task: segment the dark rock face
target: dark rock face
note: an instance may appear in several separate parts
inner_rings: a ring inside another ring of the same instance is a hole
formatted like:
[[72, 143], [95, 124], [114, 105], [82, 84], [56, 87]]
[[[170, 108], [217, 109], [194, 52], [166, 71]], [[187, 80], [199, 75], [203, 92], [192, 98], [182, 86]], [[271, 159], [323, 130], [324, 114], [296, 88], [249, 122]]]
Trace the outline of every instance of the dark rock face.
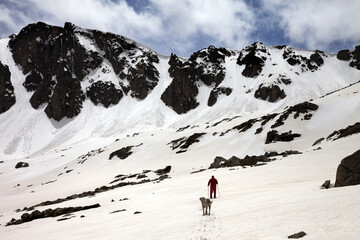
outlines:
[[111, 82], [103, 82], [99, 81], [94, 83], [88, 88], [87, 89], [86, 94], [95, 105], [100, 104], [107, 108], [108, 107], [112, 104], [116, 104], [120, 101], [123, 96], [123, 94], [121, 90], [117, 89], [113, 83]]
[[121, 159], [125, 159], [132, 154], [131, 148], [132, 150], [133, 146], [126, 146], [128, 147], [124, 147], [110, 154], [109, 159], [110, 160], [115, 156], [116, 156]]
[[[60, 121], [63, 117], [72, 118], [80, 113], [85, 96], [80, 83], [91, 71], [100, 67], [105, 60], [111, 63], [115, 73], [119, 78], [122, 92], [126, 94], [131, 90], [131, 96], [143, 100], [153, 88], [157, 85], [159, 74], [153, 63], [159, 63], [157, 55], [153, 52], [139, 46], [134, 42], [117, 35], [93, 30], [80, 29], [70, 23], [66, 23], [64, 27], [52, 26], [39, 22], [27, 26], [21, 30], [19, 34], [12, 36], [9, 44], [15, 62], [22, 67], [24, 74], [29, 74], [23, 84], [26, 89], [33, 94], [30, 100], [32, 106], [36, 109], [43, 104], [47, 104], [45, 111], [48, 117]], [[95, 104], [100, 103], [107, 107], [111, 104], [119, 102], [123, 94], [112, 86], [95, 86], [90, 90], [94, 91], [88, 95]], [[95, 49], [87, 49], [81, 44], [84, 38], [92, 42]], [[100, 95], [98, 91], [106, 91], [105, 96]], [[113, 98], [108, 97], [110, 93], [114, 93]]]
[[324, 63], [323, 59], [321, 55], [326, 56], [322, 51], [316, 50], [315, 53], [310, 56], [310, 59], [300, 55], [297, 55], [293, 49], [289, 47], [285, 47], [284, 50], [283, 54], [283, 58], [292, 66], [299, 65], [301, 66], [302, 72], [311, 71], [315, 71], [319, 69], [323, 64]]
[[338, 167], [336, 176], [335, 187], [338, 187], [347, 186], [360, 184], [360, 150], [357, 151], [351, 155], [343, 159]]
[[65, 24], [64, 28], [52, 26], [39, 22], [35, 24], [31, 24], [22, 29], [18, 35], [14, 37], [8, 42], [13, 55], [14, 61], [22, 67], [24, 75], [30, 72], [24, 83], [25, 88], [29, 91], [35, 91], [30, 101], [33, 107], [37, 108], [42, 104], [49, 103], [45, 111], [49, 117], [58, 121], [65, 117], [75, 117], [80, 111], [84, 98], [84, 94], [80, 87], [80, 82], [88, 72], [100, 65], [102, 61], [96, 53], [90, 54], [80, 45], [74, 33], [75, 26], [69, 23]]
[[208, 106], [214, 106], [217, 101], [218, 96], [224, 94], [227, 96], [228, 96], [232, 93], [232, 89], [231, 88], [219, 87], [218, 88], [214, 88], [211, 92], [208, 101]]
[[[221, 64], [225, 62], [225, 57], [231, 55], [231, 53], [225, 49], [221, 48], [217, 48], [210, 46], [209, 48], [201, 50], [192, 54], [188, 61], [183, 62], [173, 53], [168, 61], [170, 66], [169, 71], [170, 76], [173, 80], [161, 96], [161, 100], [179, 114], [187, 113], [189, 111], [196, 108], [199, 104], [196, 99], [199, 92], [198, 84], [201, 82], [208, 86], [214, 86], [215, 88], [224, 80], [226, 68]], [[210, 102], [214, 102], [212, 95]]]
[[349, 50], [340, 50], [337, 54], [337, 59], [345, 61], [349, 61], [351, 57], [350, 52]]
[[266, 100], [270, 102], [275, 102], [279, 99], [283, 99], [287, 96], [286, 95], [283, 89], [280, 89], [280, 87], [276, 85], [266, 86], [265, 86], [262, 84], [261, 83], [259, 87], [255, 92], [254, 97], [259, 99]]
[[356, 69], [360, 70], [360, 45], [358, 46], [356, 46], [354, 51], [352, 53], [352, 60], [349, 65], [352, 67], [356, 68]]
[[11, 74], [7, 65], [3, 65], [0, 61], [0, 114], [5, 112], [7, 111], [15, 104], [16, 100], [14, 92], [14, 88], [10, 80]]
[[16, 169], [21, 168], [29, 167], [29, 164], [25, 162], [21, 162], [17, 163], [15, 167]]
[[278, 134], [278, 131], [274, 130], [267, 132], [267, 137], [265, 143], [266, 144], [267, 144], [279, 141], [285, 142], [289, 142], [294, 140], [296, 137], [300, 137], [302, 135], [297, 133], [292, 133], [292, 131], [287, 132], [280, 134]]
[[173, 110], [179, 114], [182, 114], [196, 108], [199, 104], [196, 100], [196, 95], [197, 97], [199, 91], [196, 82], [194, 75], [197, 76], [196, 71], [193, 64], [186, 66], [181, 61], [176, 55], [172, 54], [169, 61], [170, 66], [169, 73], [173, 80], [161, 96], [161, 100], [168, 106], [172, 108]]
[[141, 100], [147, 97], [150, 91], [157, 85], [159, 78], [159, 73], [153, 63], [160, 63], [156, 53], [149, 50], [139, 48], [136, 43], [121, 36], [110, 33], [105, 33], [94, 30], [90, 32], [81, 34], [91, 39], [94, 39], [96, 45], [103, 53], [102, 58], [107, 59], [111, 64], [116, 75], [118, 75], [120, 79], [129, 82], [127, 83], [120, 82], [123, 91], [126, 95], [131, 90], [131, 96]]
[[308, 120], [312, 118], [311, 117], [309, 114], [309, 111], [314, 111], [318, 109], [318, 105], [308, 102], [304, 102], [302, 103], [297, 104], [293, 106], [292, 106], [282, 113], [278, 119], [276, 120], [275, 124], [272, 125], [271, 128], [275, 128], [280, 126], [284, 124], [284, 121], [288, 118], [290, 114], [294, 113], [294, 117], [295, 119], [299, 117], [301, 113], [302, 114], [306, 114], [309, 116], [305, 118], [305, 116], [304, 115], [304, 120]]
[[60, 74], [61, 79], [56, 85], [53, 91], [53, 93], [47, 106], [45, 109], [45, 113], [51, 118], [56, 119], [54, 120], [59, 121], [65, 117], [72, 118], [76, 116], [81, 112], [82, 104], [85, 99], [85, 95], [82, 90], [80, 82], [72, 77], [70, 72], [65, 71]]
[[349, 50], [340, 50], [337, 54], [337, 58], [340, 60], [346, 61], [350, 61], [349, 66], [353, 67], [359, 70], [360, 70], [360, 45], [358, 46], [356, 46], [354, 51], [350, 52]]
[[265, 56], [270, 55], [263, 44], [255, 42], [251, 45], [246, 47], [245, 49], [241, 51], [239, 56], [237, 60], [237, 64], [241, 66], [245, 64], [245, 69], [243, 70], [242, 75], [249, 78], [253, 78], [258, 76], [261, 72], [267, 58]]

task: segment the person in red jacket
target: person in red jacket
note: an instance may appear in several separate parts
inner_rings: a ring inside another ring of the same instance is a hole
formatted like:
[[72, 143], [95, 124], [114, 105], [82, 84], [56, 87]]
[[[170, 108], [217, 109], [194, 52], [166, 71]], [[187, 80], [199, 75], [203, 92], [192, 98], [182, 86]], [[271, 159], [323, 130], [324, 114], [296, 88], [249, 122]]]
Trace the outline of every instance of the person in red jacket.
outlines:
[[213, 175], [212, 177], [208, 182], [208, 186], [210, 186], [210, 198], [212, 198], [214, 192], [214, 198], [216, 198], [216, 186], [218, 183], [217, 179], [213, 178], [215, 177]]

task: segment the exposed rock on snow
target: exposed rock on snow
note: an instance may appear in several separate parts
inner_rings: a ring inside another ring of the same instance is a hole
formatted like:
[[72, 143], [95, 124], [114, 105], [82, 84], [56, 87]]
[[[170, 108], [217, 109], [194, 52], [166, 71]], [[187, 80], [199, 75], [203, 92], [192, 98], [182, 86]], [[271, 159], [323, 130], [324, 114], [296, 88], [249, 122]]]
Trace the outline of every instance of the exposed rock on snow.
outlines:
[[171, 145], [172, 150], [179, 149], [181, 149], [175, 153], [181, 153], [186, 152], [191, 145], [195, 143], [200, 141], [199, 139], [204, 135], [207, 133], [194, 133], [194, 134], [188, 137], [184, 137], [174, 140], [167, 144]]
[[100, 204], [96, 204], [80, 207], [70, 207], [51, 209], [47, 209], [43, 211], [36, 210], [31, 213], [32, 214], [26, 213], [25, 213], [21, 215], [21, 219], [15, 220], [17, 219], [13, 219], [9, 222], [8, 222], [6, 226], [22, 224], [23, 223], [32, 221], [38, 219], [46, 218], [51, 217], [56, 217], [62, 215], [80, 211], [82, 211], [86, 210], [100, 207]]
[[[178, 58], [175, 54], [172, 54], [169, 60], [170, 67], [168, 71], [173, 80], [161, 96], [162, 101], [176, 112], [180, 114], [186, 113], [191, 110], [197, 107], [199, 104], [196, 99], [199, 92], [199, 88], [198, 86], [200, 81], [208, 86], [214, 86], [215, 88], [224, 80], [226, 69], [222, 64], [225, 62], [225, 56], [230, 56], [231, 52], [223, 48], [217, 48], [210, 46], [207, 48], [194, 53], [190, 56], [189, 60], [184, 62]], [[211, 96], [211, 100], [209, 99], [210, 103], [214, 103], [214, 96]]]
[[56, 85], [53, 91], [53, 93], [47, 106], [45, 109], [45, 113], [51, 118], [56, 119], [54, 120], [59, 121], [65, 117], [72, 118], [76, 116], [81, 112], [82, 104], [85, 99], [85, 95], [81, 88], [81, 85], [79, 80], [72, 78], [72, 74], [68, 71], [64, 71], [58, 75], [61, 80]]
[[8, 66], [4, 65], [0, 62], [0, 114], [5, 112], [7, 111], [15, 104], [16, 100], [14, 92], [14, 88], [10, 80], [11, 74]]
[[227, 96], [228, 96], [232, 93], [232, 89], [231, 88], [221, 87], [217, 87], [219, 88], [214, 88], [210, 93], [209, 100], [208, 98], [208, 103], [207, 103], [210, 107], [214, 105], [217, 101], [218, 96], [224, 94]]
[[316, 50], [310, 57], [310, 59], [300, 55], [296, 54], [293, 48], [289, 47], [285, 47], [284, 50], [282, 57], [292, 66], [299, 65], [301, 66], [302, 72], [310, 71], [314, 71], [317, 70], [323, 65], [324, 61], [321, 56], [321, 55], [326, 56], [322, 51]]
[[319, 144], [324, 140], [325, 140], [325, 138], [321, 138], [317, 140], [317, 142], [316, 140], [312, 146], [315, 146]]
[[125, 159], [132, 154], [132, 151], [131, 151], [134, 146], [126, 146], [128, 147], [124, 147], [116, 151], [111, 153], [109, 157], [109, 161], [110, 160], [115, 156], [116, 156], [121, 159]]
[[241, 167], [248, 166], [259, 166], [264, 164], [265, 163], [270, 162], [276, 160], [272, 157], [280, 156], [287, 157], [288, 155], [297, 154], [301, 154], [301, 152], [295, 151], [289, 150], [291, 151], [286, 151], [281, 153], [273, 152], [267, 152], [263, 155], [255, 156], [246, 156], [242, 159], [235, 156], [230, 157], [232, 158], [226, 159], [220, 156], [215, 157], [215, 158], [213, 162], [209, 167], [209, 169], [218, 168], [228, 167], [243, 166]]
[[352, 67], [354, 67], [358, 69], [359, 71], [360, 69], [360, 45], [358, 46], [356, 46], [355, 49], [352, 53], [352, 60], [349, 65]]
[[246, 47], [245, 49], [241, 51], [239, 56], [237, 60], [237, 64], [241, 66], [245, 64], [245, 68], [242, 72], [242, 75], [246, 77], [253, 78], [259, 76], [262, 71], [262, 69], [268, 56], [270, 55], [267, 50], [265, 46], [261, 43], [256, 42], [251, 45]]
[[[314, 111], [318, 109], [318, 107], [316, 104], [308, 102], [305, 102], [292, 106], [283, 112], [277, 120], [276, 120], [275, 124], [270, 127], [274, 128], [278, 127], [282, 125], [283, 125], [285, 120], [289, 117], [290, 114], [295, 113], [294, 115], [294, 119], [298, 118], [300, 115], [301, 114], [306, 114], [310, 111]], [[309, 116], [303, 119], [305, 120], [310, 120], [310, 119], [312, 115], [307, 115]]]
[[25, 162], [18, 162], [15, 167], [16, 169], [21, 168], [29, 167], [29, 164]]
[[337, 170], [336, 177], [335, 187], [338, 187], [347, 186], [360, 184], [360, 150], [359, 150], [352, 154], [352, 155], [348, 156], [342, 160]]
[[349, 61], [351, 57], [350, 51], [347, 49], [345, 50], [340, 50], [337, 54], [337, 59], [345, 61]]
[[298, 239], [303, 237], [306, 236], [306, 233], [303, 231], [296, 233], [287, 237], [290, 239]]
[[330, 180], [326, 180], [322, 185], [321, 188], [328, 189], [330, 186]]
[[[30, 73], [23, 84], [27, 91], [34, 91], [30, 101], [32, 106], [36, 109], [43, 104], [48, 104], [45, 111], [49, 117], [59, 121], [65, 117], [72, 118], [80, 113], [85, 96], [80, 83], [86, 75], [98, 68], [105, 60], [110, 62], [116, 75], [123, 79], [124, 83], [120, 83], [125, 93], [131, 90], [131, 96], [143, 100], [153, 88], [157, 85], [159, 73], [152, 63], [159, 63], [157, 55], [153, 52], [140, 47], [134, 42], [125, 39], [124, 37], [109, 33], [104, 33], [94, 30], [86, 30], [80, 29], [70, 23], [66, 23], [64, 28], [52, 26], [39, 22], [27, 26], [21, 30], [19, 34], [12, 37], [9, 43], [15, 62], [21, 66], [24, 74]], [[123, 95], [120, 91], [112, 86], [108, 86], [112, 89], [105, 88], [105, 95], [110, 91], [115, 94], [113, 98], [100, 99], [93, 87], [89, 96], [94, 103], [101, 102], [106, 107], [113, 103], [117, 104]], [[83, 42], [91, 41], [96, 45], [91, 48]]]
[[346, 137], [351, 135], [360, 133], [360, 122], [358, 122], [354, 124], [347, 127], [343, 129], [337, 130], [330, 134], [327, 138], [327, 140], [331, 139], [335, 140]]
[[97, 53], [87, 53], [84, 47], [79, 44], [77, 39], [74, 34], [75, 26], [67, 22], [63, 28], [48, 25], [40, 22], [35, 24], [31, 24], [22, 29], [19, 34], [15, 36], [8, 42], [13, 55], [14, 61], [22, 67], [24, 74], [30, 73], [24, 84], [28, 91], [35, 91], [31, 102], [33, 107], [37, 108], [44, 103], [49, 103], [46, 112], [49, 117], [59, 121], [65, 116], [69, 118], [76, 116], [80, 111], [84, 97], [83, 93], [80, 87], [80, 80], [93, 69], [100, 65], [102, 61], [99, 57]]
[[350, 52], [350, 51], [346, 49], [347, 50], [340, 50], [337, 54], [337, 59], [345, 61], [350, 61], [349, 66], [353, 67], [359, 70], [360, 70], [360, 45], [358, 46], [356, 46], [354, 51]]
[[262, 84], [261, 83], [259, 87], [255, 92], [254, 97], [257, 98], [264, 100], [268, 100], [270, 102], [275, 102], [279, 99], [283, 99], [287, 96], [286, 95], [283, 89], [280, 89], [280, 87], [276, 85], [266, 86], [265, 86]]
[[266, 144], [277, 142], [279, 141], [284, 142], [288, 142], [293, 141], [296, 137], [300, 137], [302, 135], [297, 133], [292, 133], [292, 131], [287, 132], [280, 134], [279, 135], [277, 130], [272, 130], [267, 133], [267, 135], [265, 143]]
[[123, 96], [123, 94], [121, 90], [117, 89], [113, 83], [111, 82], [104, 82], [98, 81], [94, 83], [88, 88], [87, 89], [86, 94], [95, 105], [100, 104], [107, 108], [108, 107], [112, 104], [116, 104], [120, 101]]
[[168, 166], [164, 167], [166, 168], [156, 170], [155, 173], [159, 175], [162, 175], [170, 173], [171, 170], [171, 166], [170, 165]]

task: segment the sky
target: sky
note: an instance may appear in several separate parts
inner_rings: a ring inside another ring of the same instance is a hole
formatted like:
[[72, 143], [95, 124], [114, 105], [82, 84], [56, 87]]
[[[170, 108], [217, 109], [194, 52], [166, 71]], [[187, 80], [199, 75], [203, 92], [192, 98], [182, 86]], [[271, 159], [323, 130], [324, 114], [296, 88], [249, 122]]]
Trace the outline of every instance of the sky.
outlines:
[[16, 34], [26, 25], [40, 21], [57, 26], [63, 26], [65, 22], [71, 22], [80, 27], [95, 29], [122, 35], [141, 43], [164, 55], [176, 54], [188, 58], [193, 52], [212, 45], [236, 50], [240, 50], [246, 46], [258, 41], [268, 46], [281, 45], [289, 45], [296, 48], [313, 50], [318, 49], [328, 52], [336, 52], [342, 49], [351, 49], [360, 44], [360, 0], [354, 0], [60, 0], [0, 0], [0, 38], [5, 38], [14, 33]]

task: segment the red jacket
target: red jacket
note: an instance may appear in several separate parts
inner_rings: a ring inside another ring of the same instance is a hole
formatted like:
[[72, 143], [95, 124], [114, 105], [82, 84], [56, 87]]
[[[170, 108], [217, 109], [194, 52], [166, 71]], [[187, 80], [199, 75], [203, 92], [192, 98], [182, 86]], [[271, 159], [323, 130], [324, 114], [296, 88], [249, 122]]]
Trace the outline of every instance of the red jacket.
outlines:
[[218, 183], [217, 179], [213, 178], [211, 178], [208, 182], [208, 187], [210, 185], [211, 188], [216, 188], [216, 184], [218, 184]]

